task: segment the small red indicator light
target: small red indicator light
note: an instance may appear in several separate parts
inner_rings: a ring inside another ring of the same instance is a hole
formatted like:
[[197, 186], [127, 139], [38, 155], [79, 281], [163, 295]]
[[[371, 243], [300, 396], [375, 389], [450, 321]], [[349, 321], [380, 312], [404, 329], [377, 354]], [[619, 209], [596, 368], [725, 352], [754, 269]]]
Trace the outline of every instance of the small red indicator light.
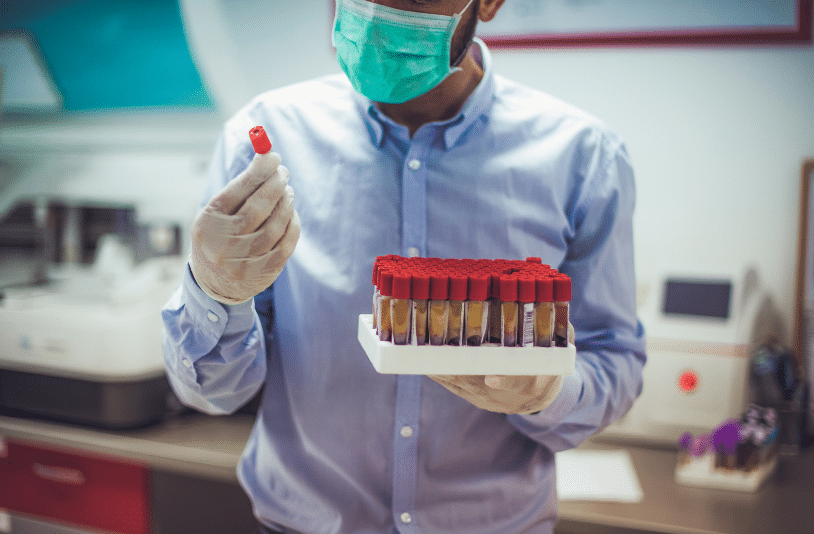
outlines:
[[681, 391], [685, 393], [689, 393], [694, 392], [697, 388], [699, 383], [699, 379], [697, 374], [693, 371], [686, 371], [680, 375], [678, 382], [678, 386]]

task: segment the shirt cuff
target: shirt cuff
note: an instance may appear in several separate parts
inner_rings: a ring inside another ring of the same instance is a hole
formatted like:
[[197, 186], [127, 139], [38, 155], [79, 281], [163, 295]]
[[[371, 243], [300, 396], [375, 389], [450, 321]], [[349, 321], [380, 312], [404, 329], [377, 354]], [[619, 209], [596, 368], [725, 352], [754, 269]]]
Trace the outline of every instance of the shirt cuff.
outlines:
[[232, 305], [220, 303], [209, 296], [199, 287], [192, 274], [189, 264], [187, 264], [182, 284], [184, 293], [186, 297], [185, 301], [191, 316], [207, 319], [201, 323], [209, 323], [213, 326], [220, 325], [215, 329], [217, 339], [226, 334], [231, 334], [243, 331], [248, 331], [254, 326], [254, 298], [239, 304]]

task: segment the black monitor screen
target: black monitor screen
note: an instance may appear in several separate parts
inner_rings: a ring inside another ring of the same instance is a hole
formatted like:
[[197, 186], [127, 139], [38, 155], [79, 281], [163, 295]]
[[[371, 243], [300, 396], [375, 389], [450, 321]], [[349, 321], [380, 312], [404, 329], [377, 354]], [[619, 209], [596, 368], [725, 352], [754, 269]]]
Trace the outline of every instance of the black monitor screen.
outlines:
[[695, 280], [667, 279], [663, 310], [664, 314], [675, 314], [725, 319], [729, 319], [732, 282], [716, 280], [702, 281]]

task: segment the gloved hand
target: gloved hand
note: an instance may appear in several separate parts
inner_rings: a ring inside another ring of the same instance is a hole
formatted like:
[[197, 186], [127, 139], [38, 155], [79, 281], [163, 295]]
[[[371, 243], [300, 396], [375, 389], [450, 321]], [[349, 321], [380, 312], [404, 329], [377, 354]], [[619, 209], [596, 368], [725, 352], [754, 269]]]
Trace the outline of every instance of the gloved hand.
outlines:
[[213, 197], [196, 218], [192, 226], [192, 253], [189, 260], [191, 270], [196, 282], [207, 295], [224, 304], [237, 304], [249, 300], [272, 284], [293, 252], [300, 234], [300, 220], [293, 207], [294, 191], [288, 184], [289, 172], [281, 163], [279, 153], [256, 154], [246, 170], [226, 185], [223, 190]]
[[[544, 375], [537, 376], [479, 375], [431, 375], [430, 377], [453, 393], [482, 409], [494, 412], [510, 414], [529, 414], [538, 412], [550, 406], [562, 389], [565, 376], [559, 375], [552, 376]], [[569, 344], [574, 342], [574, 327], [569, 323], [568, 334]]]

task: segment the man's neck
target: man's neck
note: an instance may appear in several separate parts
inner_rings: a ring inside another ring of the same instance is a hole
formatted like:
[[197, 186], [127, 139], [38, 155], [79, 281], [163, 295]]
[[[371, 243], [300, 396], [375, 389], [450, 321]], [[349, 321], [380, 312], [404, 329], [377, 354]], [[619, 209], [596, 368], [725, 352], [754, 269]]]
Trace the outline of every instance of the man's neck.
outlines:
[[422, 125], [432, 122], [447, 120], [455, 116], [475, 89], [483, 76], [483, 71], [481, 67], [475, 60], [470, 50], [460, 65], [462, 70], [453, 73], [437, 86], [428, 92], [402, 104], [394, 104], [376, 103], [377, 108], [397, 123], [408, 127], [411, 138]]

